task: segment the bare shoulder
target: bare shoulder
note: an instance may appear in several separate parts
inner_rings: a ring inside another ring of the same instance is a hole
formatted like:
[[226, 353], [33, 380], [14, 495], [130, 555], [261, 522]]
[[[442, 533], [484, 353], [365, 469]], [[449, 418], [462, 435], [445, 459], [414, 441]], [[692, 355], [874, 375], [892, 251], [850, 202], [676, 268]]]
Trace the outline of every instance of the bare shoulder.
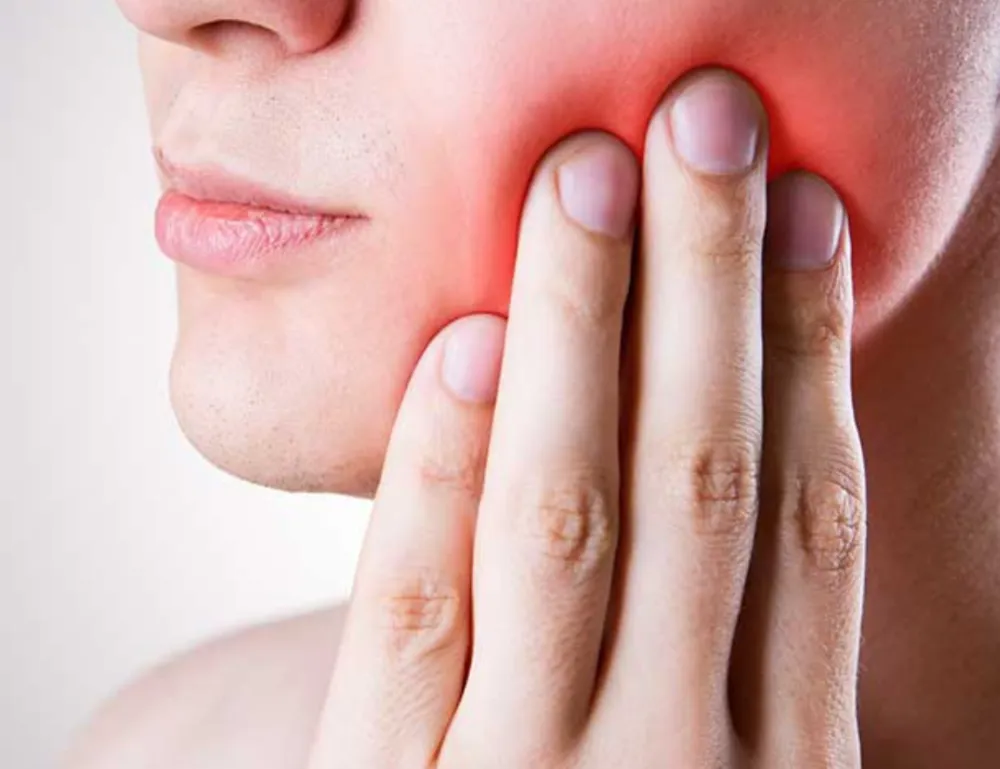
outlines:
[[65, 758], [63, 769], [300, 769], [305, 765], [314, 725], [320, 713], [341, 633], [346, 608], [336, 607], [244, 629], [196, 647], [160, 665], [128, 686], [100, 709]]

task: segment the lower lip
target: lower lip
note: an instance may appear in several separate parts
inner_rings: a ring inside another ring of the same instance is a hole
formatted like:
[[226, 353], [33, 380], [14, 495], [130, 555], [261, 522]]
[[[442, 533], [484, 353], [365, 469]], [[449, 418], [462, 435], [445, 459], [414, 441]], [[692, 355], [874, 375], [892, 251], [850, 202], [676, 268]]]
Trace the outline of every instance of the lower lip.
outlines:
[[363, 217], [288, 213], [238, 204], [203, 201], [169, 190], [162, 198], [156, 211], [156, 236], [162, 252], [175, 261], [203, 271], [230, 276], [252, 276], [277, 263], [285, 262], [288, 254], [316, 242], [345, 234], [361, 221]]

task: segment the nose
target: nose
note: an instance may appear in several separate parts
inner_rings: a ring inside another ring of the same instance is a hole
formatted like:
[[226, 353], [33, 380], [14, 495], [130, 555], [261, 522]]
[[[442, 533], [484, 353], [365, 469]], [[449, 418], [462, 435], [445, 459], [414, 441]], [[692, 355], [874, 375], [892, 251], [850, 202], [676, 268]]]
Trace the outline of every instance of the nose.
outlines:
[[326, 46], [336, 37], [347, 17], [353, 0], [118, 0], [126, 17], [140, 30], [159, 38], [194, 48], [208, 48], [214, 36], [211, 32], [229, 24], [238, 24], [264, 30], [276, 36], [290, 55], [314, 52]]

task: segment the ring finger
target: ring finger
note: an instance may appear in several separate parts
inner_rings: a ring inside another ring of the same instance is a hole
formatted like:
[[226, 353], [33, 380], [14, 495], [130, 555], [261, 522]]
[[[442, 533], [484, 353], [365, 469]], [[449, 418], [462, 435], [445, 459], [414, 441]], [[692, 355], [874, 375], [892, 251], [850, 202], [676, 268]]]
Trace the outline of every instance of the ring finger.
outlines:
[[774, 766], [782, 757], [795, 756], [802, 765], [849, 767], [860, 766], [856, 695], [863, 592], [866, 494], [863, 456], [852, 403], [850, 345], [853, 310], [849, 227], [834, 189], [812, 174], [794, 173], [771, 184], [764, 287], [765, 391], [766, 426], [759, 530], [733, 666], [734, 713], [741, 736], [756, 748], [763, 766]]

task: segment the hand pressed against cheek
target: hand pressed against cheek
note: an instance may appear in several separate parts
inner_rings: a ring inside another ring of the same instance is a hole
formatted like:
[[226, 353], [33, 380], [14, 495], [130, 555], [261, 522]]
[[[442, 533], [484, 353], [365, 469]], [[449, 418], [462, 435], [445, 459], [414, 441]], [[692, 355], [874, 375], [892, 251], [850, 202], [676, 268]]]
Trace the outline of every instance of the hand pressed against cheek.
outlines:
[[[1000, 84], [1000, 6], [992, 0], [680, 0], [361, 0], [326, 47], [294, 57], [296, 14], [317, 0], [286, 4], [284, 16], [249, 19], [249, 9], [271, 9], [273, 2], [204, 1], [218, 19], [246, 22], [201, 30], [210, 50], [145, 40], [144, 59], [154, 139], [181, 163], [218, 165], [311, 200], [349, 201], [370, 216], [371, 224], [349, 251], [316, 252], [309, 281], [250, 286], [181, 270], [181, 334], [174, 365], [174, 395], [183, 429], [207, 456], [232, 472], [270, 485], [372, 493], [394, 413], [414, 364], [434, 333], [461, 314], [507, 312], [519, 220], [530, 177], [547, 149], [577, 130], [600, 129], [620, 137], [641, 158], [647, 121], [669, 85], [690, 69], [713, 63], [736, 70], [757, 86], [772, 121], [769, 177], [804, 167], [829, 179], [844, 199], [853, 221], [857, 342], [902, 302], [938, 256], [970, 197], [996, 128], [996, 100]], [[164, 38], [164, 7], [148, 0], [119, 0], [134, 21]]]

